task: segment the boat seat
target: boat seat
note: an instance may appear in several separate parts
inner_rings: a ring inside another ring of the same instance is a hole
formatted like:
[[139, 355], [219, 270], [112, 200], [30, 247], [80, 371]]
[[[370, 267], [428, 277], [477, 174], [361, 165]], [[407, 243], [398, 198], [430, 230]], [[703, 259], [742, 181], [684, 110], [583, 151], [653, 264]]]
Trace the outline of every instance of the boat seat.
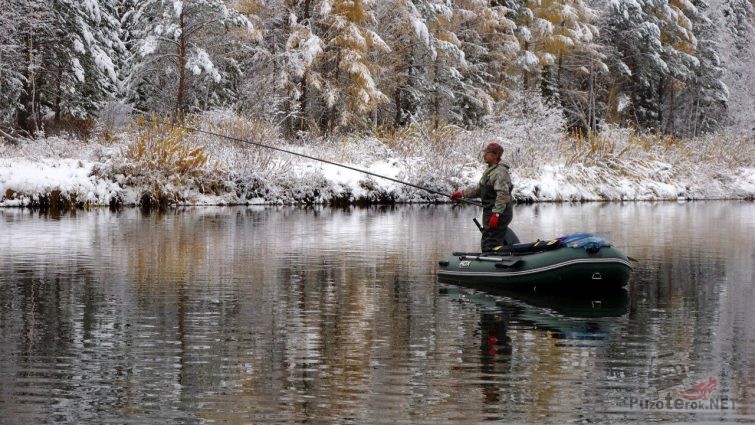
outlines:
[[557, 239], [552, 240], [539, 240], [529, 243], [523, 243], [511, 245], [504, 245], [496, 247], [491, 251], [483, 252], [453, 252], [452, 256], [466, 256], [497, 255], [516, 255], [529, 254], [553, 250], [567, 246]]
[[511, 245], [505, 245], [496, 247], [490, 252], [497, 254], [509, 254], [507, 255], [533, 253], [554, 250], [566, 246], [562, 242], [556, 239], [552, 240], [539, 240], [529, 243], [523, 243]]

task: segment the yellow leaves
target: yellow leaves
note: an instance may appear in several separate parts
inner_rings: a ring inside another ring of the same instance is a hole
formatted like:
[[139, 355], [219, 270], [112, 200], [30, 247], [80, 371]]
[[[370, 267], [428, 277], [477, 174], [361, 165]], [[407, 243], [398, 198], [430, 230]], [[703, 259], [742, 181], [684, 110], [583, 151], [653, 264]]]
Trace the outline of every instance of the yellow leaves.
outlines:
[[192, 145], [185, 140], [188, 130], [180, 127], [167, 127], [165, 122], [158, 117], [154, 117], [149, 123], [143, 118], [138, 119], [138, 123], [142, 128], [135, 141], [127, 146], [124, 152], [124, 156], [135, 163], [138, 167], [146, 171], [152, 170], [161, 172], [167, 176], [179, 176], [184, 175], [193, 176], [203, 173], [208, 160], [203, 147]]
[[526, 41], [526, 46], [540, 57], [547, 57], [546, 54], [557, 55], [567, 54], [592, 40], [597, 33], [597, 28], [591, 23], [595, 16], [594, 12], [581, 0], [539, 0], [527, 2], [528, 18], [523, 22], [532, 38]]
[[543, 41], [543, 46], [545, 51], [550, 52], [564, 52], [574, 48], [575, 46], [574, 40], [565, 36], [559, 35], [555, 35], [547, 38]]
[[342, 0], [340, 1], [335, 1], [332, 9], [335, 14], [345, 17], [349, 21], [355, 23], [361, 23], [369, 21], [373, 18], [366, 9], [363, 1], [357, 0]]
[[346, 29], [334, 39], [334, 44], [341, 47], [344, 47], [359, 51], [365, 51], [367, 48], [367, 42], [358, 29], [353, 25], [348, 25]]
[[444, 41], [449, 43], [457, 47], [461, 45], [461, 41], [460, 41], [455, 33], [450, 31], [445, 30], [441, 30], [436, 34], [436, 38], [440, 41]]
[[367, 28], [374, 20], [370, 1], [351, 0], [333, 0], [325, 23], [329, 31], [323, 35], [325, 46], [325, 61], [332, 60], [340, 72], [327, 74], [319, 85], [323, 88], [323, 100], [328, 108], [336, 108], [339, 102], [345, 102], [344, 107], [337, 110], [338, 122], [344, 123], [359, 115], [364, 115], [374, 110], [379, 103], [390, 101], [379, 89], [373, 77], [379, 70], [379, 66], [372, 57], [375, 52], [388, 52], [392, 50], [377, 33]]
[[255, 15], [262, 11], [264, 7], [263, 1], [259, 0], [239, 0], [236, 9], [241, 13], [247, 15]]
[[694, 10], [694, 6], [687, 0], [670, 0], [667, 8], [659, 9], [655, 9], [655, 17], [661, 21], [661, 31], [660, 40], [663, 44], [671, 46], [676, 50], [689, 54], [693, 54], [697, 48], [697, 41], [693, 31], [693, 24], [685, 12], [689, 13]]

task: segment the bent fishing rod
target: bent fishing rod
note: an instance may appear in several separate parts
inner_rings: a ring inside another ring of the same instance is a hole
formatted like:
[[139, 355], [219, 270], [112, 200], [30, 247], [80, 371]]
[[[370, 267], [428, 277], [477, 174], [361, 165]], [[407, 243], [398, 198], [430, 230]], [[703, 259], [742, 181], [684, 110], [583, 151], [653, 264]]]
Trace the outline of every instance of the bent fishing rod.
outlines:
[[[185, 126], [172, 123], [162, 122], [162, 124], [167, 124], [171, 126], [231, 140], [238, 142], [269, 149], [317, 161], [336, 166], [372, 176], [381, 178], [418, 189], [426, 191], [430, 193], [447, 197], [452, 196], [432, 189], [379, 174], [369, 171], [323, 159], [281, 148], [276, 147], [261, 143], [235, 137], [225, 135], [210, 131], [204, 130], [194, 127]], [[482, 204], [465, 198], [461, 198], [457, 201], [472, 205], [482, 207]]]

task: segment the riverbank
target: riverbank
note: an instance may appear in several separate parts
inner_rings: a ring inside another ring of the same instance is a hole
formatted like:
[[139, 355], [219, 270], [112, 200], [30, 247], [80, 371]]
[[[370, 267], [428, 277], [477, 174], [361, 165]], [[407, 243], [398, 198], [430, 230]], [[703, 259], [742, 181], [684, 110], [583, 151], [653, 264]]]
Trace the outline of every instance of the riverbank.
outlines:
[[[448, 127], [433, 131], [418, 127], [384, 136], [323, 138], [285, 140], [270, 129], [223, 114], [207, 115], [193, 124], [202, 130], [335, 162], [444, 193], [477, 182], [483, 169], [479, 156], [480, 149], [489, 141], [497, 141], [505, 147], [503, 162], [510, 164], [515, 197], [518, 202], [755, 199], [755, 144], [752, 140], [718, 135], [689, 140], [637, 135], [622, 129], [609, 130], [594, 138], [567, 138], [552, 129], [553, 125], [532, 126], [507, 124], [474, 132]], [[185, 205], [303, 204], [446, 203], [446, 197], [359, 172], [246, 143], [183, 129], [172, 129], [154, 122], [134, 125], [113, 136], [87, 141], [57, 137], [0, 145], [0, 207], [178, 206]]]

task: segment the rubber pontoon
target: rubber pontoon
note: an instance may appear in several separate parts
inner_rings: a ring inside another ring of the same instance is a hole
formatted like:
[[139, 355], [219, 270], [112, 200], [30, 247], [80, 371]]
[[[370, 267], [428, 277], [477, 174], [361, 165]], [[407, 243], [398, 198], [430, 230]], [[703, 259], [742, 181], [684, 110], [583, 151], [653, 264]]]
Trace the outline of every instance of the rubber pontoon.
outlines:
[[588, 233], [576, 233], [552, 240], [498, 247], [495, 252], [477, 253], [457, 252], [445, 260], [439, 262], [438, 277], [441, 282], [465, 285], [471, 287], [516, 290], [524, 289], [577, 291], [582, 290], [613, 290], [624, 287], [628, 282], [632, 268], [627, 256], [603, 239]]

